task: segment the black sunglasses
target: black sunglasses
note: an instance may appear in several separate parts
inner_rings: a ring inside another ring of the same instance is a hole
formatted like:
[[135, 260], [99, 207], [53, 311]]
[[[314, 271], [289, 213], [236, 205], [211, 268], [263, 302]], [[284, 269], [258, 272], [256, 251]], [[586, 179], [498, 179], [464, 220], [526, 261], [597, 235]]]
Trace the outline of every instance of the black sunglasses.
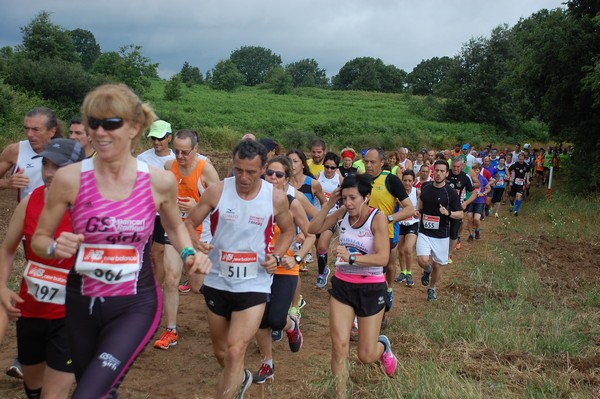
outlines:
[[164, 141], [168, 136], [168, 134], [165, 134], [162, 138], [152, 137], [151, 138], [152, 141]]
[[329, 170], [333, 170], [337, 169], [337, 166], [332, 166], [324, 165], [324, 168]]
[[286, 176], [286, 173], [281, 171], [276, 171], [269, 169], [266, 170], [266, 175], [268, 176], [272, 176], [273, 174], [278, 178], [282, 178]]
[[110, 118], [100, 119], [89, 117], [88, 120], [88, 125], [91, 129], [95, 130], [102, 126], [103, 130], [110, 131], [118, 129], [122, 127], [125, 121], [121, 118], [115, 117]]

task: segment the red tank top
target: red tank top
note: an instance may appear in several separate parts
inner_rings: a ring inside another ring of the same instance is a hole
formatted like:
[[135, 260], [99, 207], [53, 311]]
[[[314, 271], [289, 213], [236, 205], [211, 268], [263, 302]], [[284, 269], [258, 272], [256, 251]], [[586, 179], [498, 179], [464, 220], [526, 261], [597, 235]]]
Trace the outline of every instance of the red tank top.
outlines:
[[[75, 258], [65, 259], [44, 259], [34, 254], [31, 248], [31, 239], [36, 229], [45, 201], [44, 195], [45, 185], [34, 190], [30, 195], [23, 225], [23, 235], [25, 240], [26, 262], [31, 265], [25, 271], [26, 276], [22, 280], [19, 295], [25, 302], [16, 305], [21, 311], [23, 317], [30, 317], [50, 319], [57, 319], [65, 317], [65, 307], [56, 303], [59, 297], [58, 286], [62, 285], [63, 291], [66, 284], [66, 274], [63, 281], [62, 273], [53, 269], [71, 270]], [[55, 239], [63, 232], [72, 232], [70, 212], [68, 210], [63, 216], [55, 233]]]

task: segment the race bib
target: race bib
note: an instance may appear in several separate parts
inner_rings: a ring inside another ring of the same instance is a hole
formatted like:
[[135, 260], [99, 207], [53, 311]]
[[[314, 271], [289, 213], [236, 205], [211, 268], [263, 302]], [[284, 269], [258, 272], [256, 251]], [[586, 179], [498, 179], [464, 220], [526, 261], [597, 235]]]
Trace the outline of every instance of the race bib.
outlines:
[[514, 183], [516, 185], [524, 185], [524, 179], [522, 178], [515, 178]]
[[27, 287], [27, 292], [39, 302], [49, 303], [57, 305], [65, 305], [67, 275], [69, 271], [65, 269], [57, 268], [30, 261], [29, 261], [24, 271], [24, 277]]
[[258, 273], [258, 267], [260, 267], [258, 260], [258, 254], [254, 252], [230, 252], [221, 250], [220, 255], [220, 264], [219, 275], [224, 278], [231, 279], [252, 279], [257, 277]]
[[440, 223], [440, 217], [438, 216], [434, 216], [423, 214], [423, 227], [426, 229], [431, 229], [436, 230], [434, 229], [439, 229]]
[[94, 297], [103, 297], [129, 295], [135, 295], [137, 291], [137, 281], [141, 263], [139, 258], [139, 254], [136, 248], [128, 245], [110, 245], [82, 244], [78, 253], [75, 269], [82, 277], [82, 294]]

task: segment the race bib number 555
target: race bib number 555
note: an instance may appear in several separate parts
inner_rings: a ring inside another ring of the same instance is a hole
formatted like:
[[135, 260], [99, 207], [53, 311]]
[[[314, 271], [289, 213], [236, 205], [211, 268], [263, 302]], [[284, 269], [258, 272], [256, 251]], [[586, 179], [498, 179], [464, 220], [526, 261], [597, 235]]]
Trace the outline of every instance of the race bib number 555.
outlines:
[[426, 229], [439, 229], [440, 223], [440, 217], [438, 216], [433, 216], [424, 214], [423, 217], [423, 227]]

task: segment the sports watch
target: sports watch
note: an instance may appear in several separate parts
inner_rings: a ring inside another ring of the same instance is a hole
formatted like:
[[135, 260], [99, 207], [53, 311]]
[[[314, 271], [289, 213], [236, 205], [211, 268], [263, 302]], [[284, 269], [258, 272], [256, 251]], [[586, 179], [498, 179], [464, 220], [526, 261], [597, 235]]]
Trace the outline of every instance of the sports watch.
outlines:
[[295, 254], [294, 259], [296, 263], [296, 264], [300, 264], [303, 260], [303, 259], [300, 255], [296, 255]]

